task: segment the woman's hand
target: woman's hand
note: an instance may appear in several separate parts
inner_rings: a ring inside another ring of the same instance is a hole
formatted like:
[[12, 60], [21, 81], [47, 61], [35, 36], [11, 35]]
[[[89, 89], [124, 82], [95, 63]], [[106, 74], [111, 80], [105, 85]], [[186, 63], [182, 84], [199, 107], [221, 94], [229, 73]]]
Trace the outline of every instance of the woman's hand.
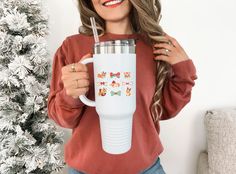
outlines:
[[[89, 75], [88, 71], [87, 66], [78, 62], [79, 63], [70, 64], [63, 67], [62, 68], [62, 76], [61, 78], [67, 95], [72, 97], [76, 99], [77, 98], [81, 95], [85, 95], [86, 93], [89, 89]], [[93, 56], [89, 53], [82, 57], [81, 61], [86, 58]]]
[[189, 58], [185, 51], [184, 50], [175, 38], [172, 37], [165, 33], [164, 37], [166, 37], [167, 41], [168, 42], [164, 42], [158, 43], [153, 46], [154, 51], [153, 52], [155, 55], [154, 59], [157, 60], [161, 60], [166, 62], [172, 65], [185, 60], [188, 60]]

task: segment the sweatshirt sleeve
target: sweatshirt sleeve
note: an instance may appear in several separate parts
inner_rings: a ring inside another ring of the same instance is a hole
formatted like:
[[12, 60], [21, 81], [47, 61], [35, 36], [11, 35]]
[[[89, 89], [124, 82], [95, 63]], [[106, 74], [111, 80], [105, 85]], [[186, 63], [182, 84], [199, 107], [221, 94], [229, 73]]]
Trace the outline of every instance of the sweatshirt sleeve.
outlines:
[[163, 96], [162, 103], [164, 111], [163, 110], [163, 115], [161, 116], [161, 120], [166, 120], [171, 118], [177, 115], [186, 104], [190, 102], [191, 96], [191, 92], [192, 88], [195, 84], [194, 80], [196, 80], [197, 79], [196, 70], [192, 60], [188, 59], [189, 60], [182, 61], [175, 64], [171, 66], [172, 68], [172, 74], [171, 76], [167, 81], [163, 89]]
[[[47, 105], [48, 113], [49, 118], [53, 119], [56, 123], [62, 127], [67, 128], [74, 128], [78, 124], [83, 113], [85, 108], [85, 105], [81, 102], [79, 98], [78, 99], [74, 99], [74, 98], [67, 95], [61, 79], [61, 68], [67, 64], [69, 64], [67, 59], [68, 59], [67, 53], [68, 51], [67, 40], [68, 39], [64, 40], [62, 44], [57, 50], [54, 56], [52, 67], [52, 76], [50, 84], [50, 91], [49, 93]], [[87, 92], [86, 95], [88, 94]]]

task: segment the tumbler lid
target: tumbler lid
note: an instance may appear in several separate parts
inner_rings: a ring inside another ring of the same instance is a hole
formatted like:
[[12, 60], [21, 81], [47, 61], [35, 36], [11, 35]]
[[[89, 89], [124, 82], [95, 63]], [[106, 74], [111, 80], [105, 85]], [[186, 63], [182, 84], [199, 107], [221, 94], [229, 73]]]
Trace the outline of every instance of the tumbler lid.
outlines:
[[120, 40], [114, 40], [104, 41], [96, 43], [95, 42], [95, 47], [101, 46], [99, 47], [106, 46], [111, 46], [115, 45], [120, 46], [134, 46], [135, 44], [135, 39], [124, 39]]
[[135, 39], [123, 39], [121, 40], [114, 40], [104, 41], [96, 43], [95, 42], [94, 49], [94, 53], [97, 54], [102, 54], [121, 53], [121, 54], [128, 53], [135, 53], [136, 41]]

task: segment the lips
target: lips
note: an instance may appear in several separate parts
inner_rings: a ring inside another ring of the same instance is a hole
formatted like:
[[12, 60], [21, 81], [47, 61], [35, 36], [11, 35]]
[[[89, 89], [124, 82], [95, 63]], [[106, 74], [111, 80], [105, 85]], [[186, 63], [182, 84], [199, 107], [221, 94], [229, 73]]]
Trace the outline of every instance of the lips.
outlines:
[[108, 7], [113, 7], [118, 5], [122, 3], [124, 0], [109, 0], [105, 2], [101, 5]]

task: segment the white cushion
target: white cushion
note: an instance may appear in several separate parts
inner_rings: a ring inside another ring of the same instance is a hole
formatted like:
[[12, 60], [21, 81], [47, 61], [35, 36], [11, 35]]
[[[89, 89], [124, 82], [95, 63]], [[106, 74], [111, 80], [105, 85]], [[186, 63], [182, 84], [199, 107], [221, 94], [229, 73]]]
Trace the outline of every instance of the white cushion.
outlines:
[[222, 110], [215, 110], [207, 111], [205, 117], [205, 125], [207, 133], [207, 144], [208, 152], [209, 172], [211, 174], [215, 173], [218, 174], [235, 174], [236, 172], [236, 109], [224, 109]]

